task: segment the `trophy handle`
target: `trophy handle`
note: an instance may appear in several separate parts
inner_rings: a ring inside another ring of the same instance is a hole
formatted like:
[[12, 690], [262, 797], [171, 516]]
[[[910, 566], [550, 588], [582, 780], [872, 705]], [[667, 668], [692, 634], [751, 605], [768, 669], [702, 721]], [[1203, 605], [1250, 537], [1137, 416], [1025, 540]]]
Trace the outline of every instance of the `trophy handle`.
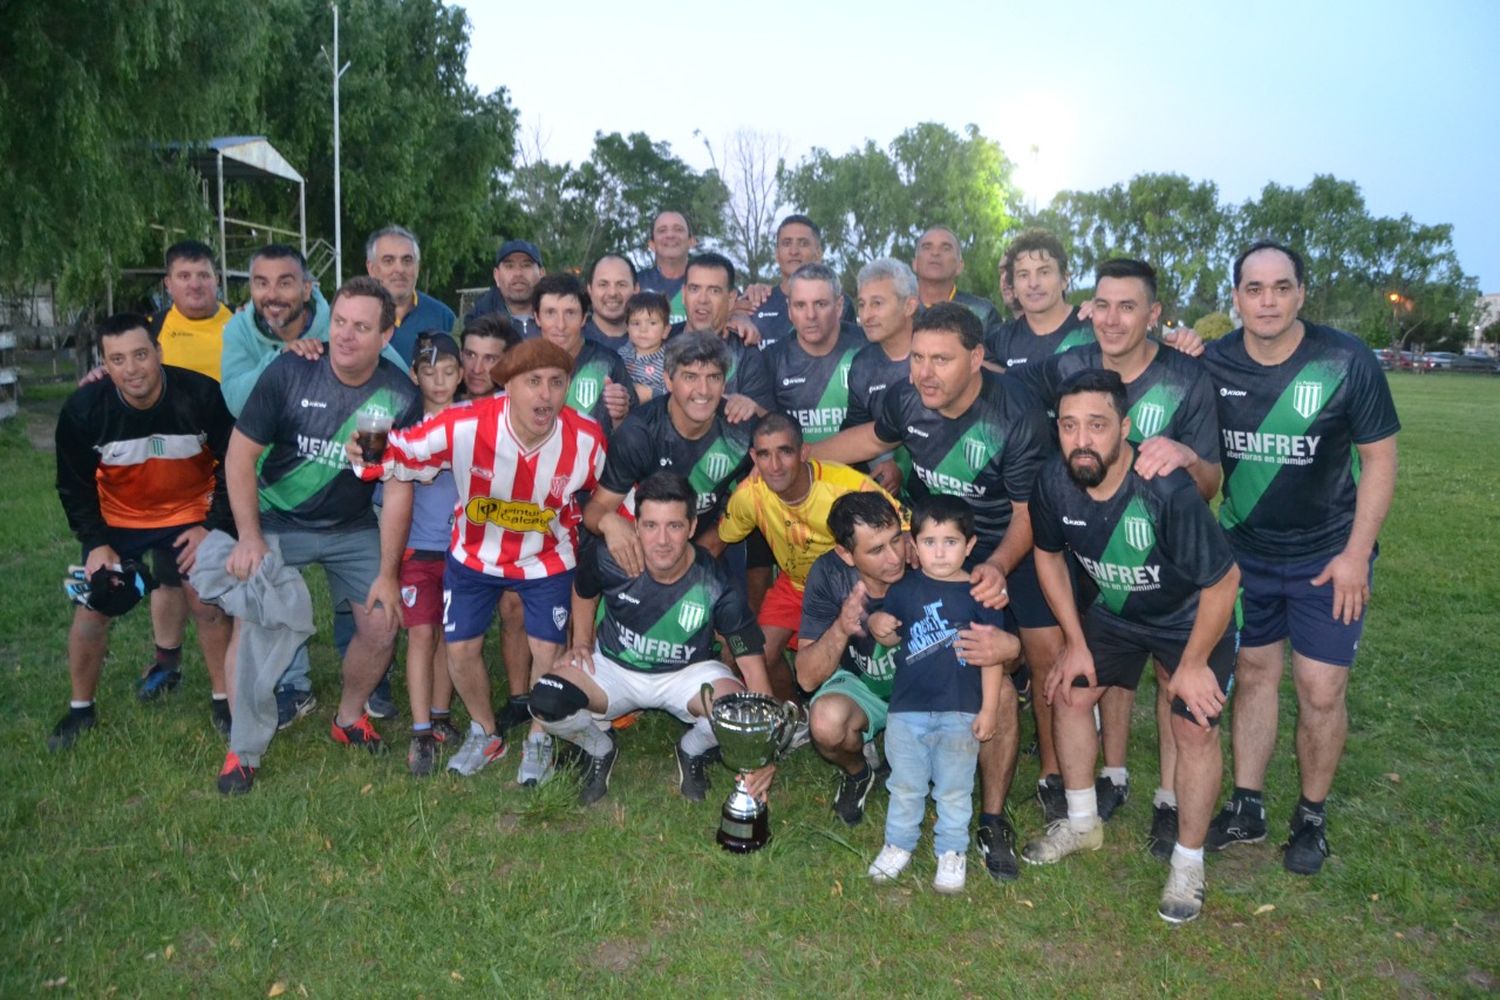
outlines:
[[707, 719], [712, 720], [713, 716], [714, 689], [712, 683], [704, 682], [701, 687], [699, 696], [701, 706], [703, 710], [703, 716]]
[[782, 723], [778, 730], [779, 743], [776, 753], [777, 758], [784, 756], [788, 751], [795, 737], [798, 726], [803, 722], [805, 714], [801, 706], [793, 701], [788, 701], [781, 704]]

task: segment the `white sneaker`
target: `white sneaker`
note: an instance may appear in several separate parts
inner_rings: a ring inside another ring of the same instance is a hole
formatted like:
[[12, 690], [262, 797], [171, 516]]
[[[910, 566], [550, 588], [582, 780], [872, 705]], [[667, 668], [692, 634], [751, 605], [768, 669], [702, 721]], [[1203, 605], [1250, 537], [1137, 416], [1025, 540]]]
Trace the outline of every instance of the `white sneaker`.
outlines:
[[910, 852], [890, 844], [886, 844], [868, 869], [868, 874], [877, 884], [885, 884], [896, 880], [909, 864], [912, 856]]
[[872, 771], [879, 771], [881, 764], [881, 758], [879, 750], [876, 745], [874, 739], [864, 744], [862, 752], [865, 761]]
[[1163, 919], [1172, 924], [1185, 923], [1197, 918], [1202, 910], [1205, 891], [1205, 879], [1204, 866], [1200, 863], [1183, 866], [1172, 864], [1160, 901], [1158, 912]]
[[479, 723], [472, 721], [470, 731], [462, 746], [449, 760], [448, 769], [462, 775], [470, 776], [475, 774], [489, 763], [504, 756], [508, 749], [507, 744], [499, 734], [487, 734]]
[[1070, 854], [1084, 850], [1097, 850], [1103, 845], [1103, 827], [1096, 817], [1093, 827], [1087, 831], [1081, 832], [1074, 830], [1067, 819], [1058, 820], [1049, 825], [1042, 837], [1028, 842], [1023, 849], [1022, 856], [1029, 864], [1054, 864]]
[[951, 851], [941, 854], [937, 861], [937, 870], [932, 887], [939, 893], [952, 895], [961, 893], [965, 887], [966, 877], [966, 855]]
[[527, 735], [522, 746], [522, 757], [517, 776], [517, 780], [520, 785], [530, 787], [539, 786], [551, 778], [555, 772], [554, 759], [554, 744], [551, 736], [543, 732]]
[[788, 748], [788, 753], [804, 746], [811, 742], [810, 725], [805, 719], [795, 725], [792, 740]]

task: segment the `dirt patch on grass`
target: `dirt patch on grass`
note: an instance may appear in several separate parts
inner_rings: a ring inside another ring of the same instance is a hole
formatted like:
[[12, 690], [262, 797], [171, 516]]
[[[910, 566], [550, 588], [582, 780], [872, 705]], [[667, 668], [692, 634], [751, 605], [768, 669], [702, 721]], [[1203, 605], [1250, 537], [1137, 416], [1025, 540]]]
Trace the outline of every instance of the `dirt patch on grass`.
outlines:
[[650, 943], [635, 939], [625, 938], [609, 938], [600, 942], [589, 955], [587, 961], [593, 967], [614, 973], [628, 972], [641, 962], [650, 952]]

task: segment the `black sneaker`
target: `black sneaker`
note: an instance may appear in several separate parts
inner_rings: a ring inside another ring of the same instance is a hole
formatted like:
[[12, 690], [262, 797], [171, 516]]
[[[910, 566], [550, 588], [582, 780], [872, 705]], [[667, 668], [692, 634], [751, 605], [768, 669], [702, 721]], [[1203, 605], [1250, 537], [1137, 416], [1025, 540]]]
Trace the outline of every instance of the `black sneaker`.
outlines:
[[1164, 862], [1169, 862], [1173, 853], [1178, 835], [1178, 811], [1175, 806], [1163, 805], [1155, 805], [1153, 811], [1153, 821], [1147, 840], [1148, 852], [1155, 858]]
[[431, 775], [436, 767], [437, 742], [432, 732], [413, 733], [409, 746], [408, 757], [409, 772], [414, 776], [423, 777]]
[[297, 721], [311, 713], [317, 706], [316, 697], [309, 691], [303, 691], [289, 687], [278, 687], [275, 692], [277, 708], [277, 731], [284, 731]]
[[867, 764], [858, 775], [852, 775], [845, 771], [840, 770], [840, 781], [832, 807], [835, 814], [849, 826], [855, 826], [863, 820], [865, 801], [876, 780], [876, 770]]
[[256, 768], [243, 764], [236, 752], [230, 751], [227, 756], [217, 780], [217, 786], [220, 793], [224, 795], [248, 794], [253, 785]]
[[214, 727], [225, 740], [229, 738], [232, 722], [232, 717], [227, 699], [211, 699], [211, 719]]
[[1066, 820], [1068, 815], [1066, 795], [1061, 774], [1051, 774], [1044, 777], [1037, 785], [1036, 798], [1042, 810], [1044, 824], [1049, 825], [1060, 820]]
[[1262, 842], [1267, 834], [1267, 829], [1264, 806], [1248, 807], [1245, 801], [1231, 797], [1211, 822], [1205, 843], [1206, 851], [1221, 851], [1233, 844], [1250, 844]]
[[389, 669], [386, 674], [377, 685], [368, 698], [364, 706], [366, 714], [375, 719], [391, 719], [399, 717], [401, 711], [392, 696]]
[[529, 698], [513, 698], [509, 699], [497, 717], [496, 731], [502, 734], [521, 725], [530, 725], [533, 720], [529, 707]]
[[462, 745], [464, 739], [463, 735], [452, 723], [448, 715], [438, 715], [434, 714], [431, 718], [432, 735], [436, 742], [450, 749], [456, 748]]
[[700, 802], [705, 800], [709, 785], [708, 766], [711, 758], [708, 753], [695, 756], [688, 754], [679, 743], [674, 748], [679, 773], [680, 791], [682, 796], [689, 801]]
[[137, 695], [139, 702], [148, 703], [156, 700], [177, 687], [181, 680], [181, 669], [159, 663], [155, 663], [137, 683]]
[[331, 723], [330, 738], [336, 743], [363, 749], [373, 755], [383, 754], [387, 748], [381, 736], [374, 728], [368, 715], [364, 715], [348, 726], [342, 726], [337, 723], [337, 713]]
[[55, 752], [69, 748], [82, 733], [96, 727], [96, 716], [94, 706], [78, 709], [70, 708], [68, 712], [55, 726], [47, 741], [48, 752]]
[[1001, 817], [997, 822], [980, 822], [977, 833], [977, 843], [988, 873], [997, 881], [1011, 881], [1017, 879], [1019, 874], [1019, 865], [1015, 849], [1015, 833], [1008, 821]]
[[1325, 834], [1325, 816], [1298, 809], [1298, 813], [1293, 817], [1290, 838], [1284, 846], [1284, 866], [1288, 872], [1309, 876], [1318, 874], [1326, 858], [1330, 853]]
[[1109, 778], [1101, 776], [1096, 779], [1095, 787], [1098, 815], [1101, 821], [1107, 822], [1128, 800], [1130, 788], [1128, 778], [1124, 785], [1117, 785]]
[[586, 806], [594, 804], [607, 794], [610, 776], [618, 756], [618, 745], [612, 730], [608, 734], [611, 746], [607, 753], [598, 757], [584, 753], [580, 779], [581, 783], [580, 803]]

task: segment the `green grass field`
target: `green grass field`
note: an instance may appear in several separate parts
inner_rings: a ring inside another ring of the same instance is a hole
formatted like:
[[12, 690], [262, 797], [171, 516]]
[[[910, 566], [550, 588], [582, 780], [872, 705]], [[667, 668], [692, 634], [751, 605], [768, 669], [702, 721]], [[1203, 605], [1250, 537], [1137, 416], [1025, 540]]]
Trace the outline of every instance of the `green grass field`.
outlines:
[[[225, 801], [213, 786], [225, 749], [208, 724], [208, 688], [191, 641], [185, 683], [164, 705], [138, 706], [131, 686], [150, 649], [148, 616], [138, 610], [118, 626], [99, 695], [101, 727], [69, 754], [48, 755], [43, 740], [67, 700], [63, 571], [78, 555], [54, 495], [46, 409], [0, 428], [0, 552], [6, 584], [0, 631], [0, 995], [223, 995], [227, 996], [688, 995], [1480, 995], [1500, 985], [1500, 728], [1494, 720], [1500, 697], [1500, 378], [1392, 376], [1402, 420], [1400, 491], [1384, 535], [1370, 622], [1351, 688], [1351, 735], [1330, 806], [1331, 863], [1311, 881], [1284, 873], [1275, 845], [1297, 796], [1286, 688], [1280, 745], [1267, 792], [1274, 835], [1265, 843], [1208, 859], [1208, 907], [1200, 922], [1172, 930], [1154, 914], [1164, 870], [1143, 851], [1156, 765], [1148, 696], [1139, 700], [1131, 755], [1136, 797], [1108, 827], [1105, 850], [995, 886], [972, 855], [968, 893], [948, 899], [932, 892], [929, 841], [900, 885], [877, 889], [863, 874], [882, 841], [884, 793], [874, 792], [866, 822], [850, 831], [829, 813], [835, 774], [808, 749], [785, 763], [773, 799], [774, 844], [756, 857], [725, 856], [711, 842], [729, 775], [719, 771], [708, 803], [690, 804], [676, 796], [672, 719], [651, 717], [625, 733], [610, 796], [594, 809], [579, 809], [565, 780], [531, 792], [513, 784], [518, 751], [473, 779], [408, 777], [403, 725], [385, 724], [397, 752], [378, 760], [332, 745], [325, 736], [338, 682], [327, 638], [315, 640], [319, 712], [276, 740], [252, 795]], [[1035, 802], [1015, 796], [1011, 804], [1023, 837], [1040, 828]], [[1024, 759], [1016, 785], [1028, 789], [1037, 765]]]

